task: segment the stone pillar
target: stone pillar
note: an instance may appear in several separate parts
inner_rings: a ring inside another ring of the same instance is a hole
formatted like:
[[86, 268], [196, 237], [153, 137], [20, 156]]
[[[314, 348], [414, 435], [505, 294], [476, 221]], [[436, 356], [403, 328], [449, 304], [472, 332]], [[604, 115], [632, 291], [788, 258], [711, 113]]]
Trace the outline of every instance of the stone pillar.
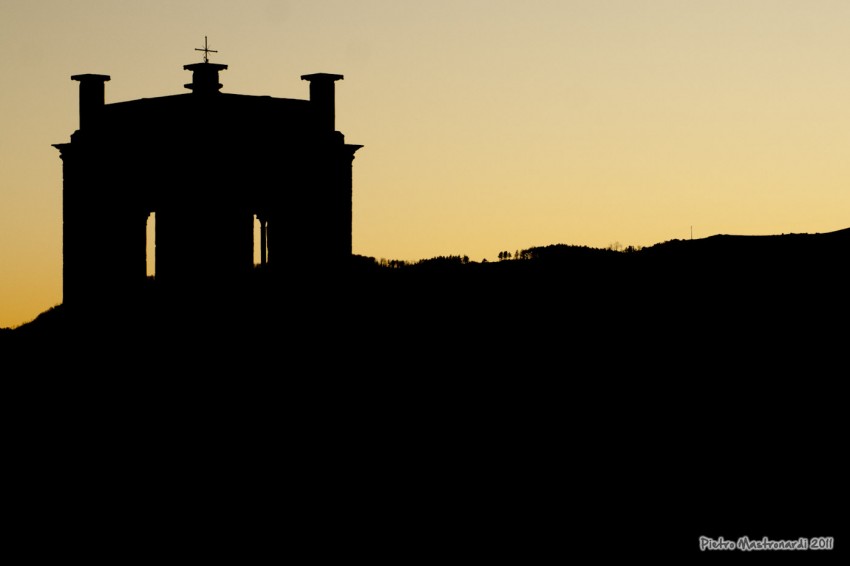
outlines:
[[333, 132], [335, 129], [335, 87], [334, 83], [338, 80], [343, 80], [343, 75], [330, 74], [324, 73], [318, 73], [314, 74], [304, 75], [300, 79], [310, 81], [310, 101], [315, 110], [316, 117], [319, 122], [319, 126], [322, 131]]
[[266, 253], [266, 263], [270, 263], [272, 243], [271, 234], [272, 231], [271, 228], [274, 224], [274, 220], [266, 220], [264, 233], [265, 231], [266, 247], [265, 245]]
[[72, 80], [80, 82], [79, 102], [80, 118], [80, 130], [84, 130], [98, 122], [103, 110], [105, 103], [105, 82], [110, 80], [111, 76], [94, 74], [83, 74], [71, 76]]
[[267, 227], [265, 219], [258, 217], [260, 224], [260, 264], [264, 266], [267, 262]]
[[339, 195], [339, 221], [340, 225], [339, 242], [339, 258], [347, 267], [352, 251], [353, 213], [353, 161], [356, 153], [363, 145], [345, 144], [340, 164], [341, 170], [339, 176], [335, 181], [339, 184], [335, 188]]
[[84, 276], [81, 266], [84, 257], [83, 253], [85, 244], [84, 235], [80, 229], [81, 223], [78, 218], [79, 205], [76, 190], [77, 176], [78, 178], [75, 147], [71, 144], [53, 144], [59, 150], [63, 165], [62, 220], [63, 291], [63, 302], [67, 308], [76, 308], [80, 299], [81, 282]]

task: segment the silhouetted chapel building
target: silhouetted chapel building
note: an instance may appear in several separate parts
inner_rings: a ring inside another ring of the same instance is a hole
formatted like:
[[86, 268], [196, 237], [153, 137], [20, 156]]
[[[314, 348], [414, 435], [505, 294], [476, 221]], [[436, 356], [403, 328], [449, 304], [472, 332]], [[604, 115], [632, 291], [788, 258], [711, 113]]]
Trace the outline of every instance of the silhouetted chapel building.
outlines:
[[[335, 83], [344, 76], [321, 73], [301, 76], [309, 84], [310, 100], [292, 99], [222, 93], [219, 75], [228, 65], [205, 62], [183, 66], [192, 73], [191, 93], [105, 104], [106, 75], [84, 74], [70, 77], [79, 83], [80, 125], [69, 143], [57, 144], [63, 163], [63, 288], [65, 305], [81, 305], [140, 289], [146, 279], [146, 222], [155, 213], [155, 262], [158, 287], [188, 289], [244, 279], [254, 268], [254, 246], [260, 246], [261, 262], [271, 267], [282, 261], [303, 267], [343, 265], [352, 253], [352, 161], [360, 145], [346, 144], [342, 133], [335, 131]], [[261, 225], [260, 242], [254, 242], [255, 221]]]

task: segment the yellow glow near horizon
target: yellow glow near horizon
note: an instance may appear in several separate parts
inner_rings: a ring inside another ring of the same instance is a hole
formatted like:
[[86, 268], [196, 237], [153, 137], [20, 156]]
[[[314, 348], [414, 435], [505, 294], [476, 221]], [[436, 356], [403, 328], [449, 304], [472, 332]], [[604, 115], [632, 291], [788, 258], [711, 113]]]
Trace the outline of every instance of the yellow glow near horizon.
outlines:
[[350, 143], [364, 144], [354, 164], [354, 253], [410, 260], [449, 254], [494, 259], [499, 251], [562, 243], [603, 247], [617, 241], [625, 245], [647, 245], [671, 239], [724, 233], [755, 234], [832, 231], [850, 226], [850, 43], [847, 39], [850, 3], [839, 0], [537, 0], [435, 0], [419, 3], [384, 0], [262, 0], [229, 1], [4, 0], [0, 7], [0, 74], [5, 78], [0, 97], [0, 327], [19, 325], [61, 301], [61, 162], [52, 144], [66, 141], [77, 126], [77, 85], [68, 78], [75, 73], [108, 73], [107, 102], [181, 93], [188, 77], [181, 65], [200, 60], [194, 49], [208, 36], [215, 60], [231, 67], [221, 75], [225, 92], [307, 99], [302, 73], [327, 72], [345, 74], [337, 89], [337, 126]]

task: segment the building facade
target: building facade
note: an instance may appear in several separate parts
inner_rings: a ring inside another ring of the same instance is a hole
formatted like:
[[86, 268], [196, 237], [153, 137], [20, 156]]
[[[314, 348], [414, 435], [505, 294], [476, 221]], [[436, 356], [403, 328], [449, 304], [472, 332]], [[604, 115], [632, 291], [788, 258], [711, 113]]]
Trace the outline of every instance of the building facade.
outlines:
[[[69, 307], [92, 305], [139, 291], [147, 281], [147, 221], [155, 213], [156, 285], [163, 289], [223, 288], [248, 277], [254, 268], [255, 246], [260, 246], [260, 262], [270, 269], [285, 262], [307, 271], [346, 264], [352, 252], [352, 162], [359, 145], [346, 144], [343, 134], [335, 130], [335, 84], [343, 76], [323, 73], [301, 76], [309, 85], [309, 100], [222, 93], [218, 75], [227, 65], [204, 62], [184, 66], [192, 72], [191, 93], [106, 104], [104, 92], [109, 75], [82, 74], [71, 77], [79, 82], [80, 126], [68, 143], [57, 144], [63, 163], [63, 302]], [[255, 224], [259, 222], [261, 236], [254, 242]]]

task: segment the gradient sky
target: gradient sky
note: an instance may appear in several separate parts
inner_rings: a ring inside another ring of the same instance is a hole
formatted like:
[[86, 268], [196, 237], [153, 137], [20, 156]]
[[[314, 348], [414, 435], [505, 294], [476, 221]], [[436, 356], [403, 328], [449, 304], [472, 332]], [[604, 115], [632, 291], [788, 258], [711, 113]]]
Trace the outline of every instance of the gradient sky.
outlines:
[[345, 74], [337, 89], [337, 125], [349, 143], [365, 144], [354, 163], [354, 253], [409, 260], [452, 254], [494, 260], [499, 251], [559, 243], [604, 247], [615, 242], [640, 246], [693, 235], [829, 232], [850, 226], [850, 1], [838, 0], [363, 0], [0, 0], [0, 327], [21, 324], [61, 301], [61, 160], [51, 144], [65, 142], [78, 125], [77, 86], [69, 77], [79, 73], [108, 73], [107, 102], [181, 93], [190, 76], [181, 66], [201, 60], [194, 50], [209, 36], [214, 61], [230, 65], [221, 77], [225, 92], [307, 99], [309, 86], [299, 76], [316, 71]]

